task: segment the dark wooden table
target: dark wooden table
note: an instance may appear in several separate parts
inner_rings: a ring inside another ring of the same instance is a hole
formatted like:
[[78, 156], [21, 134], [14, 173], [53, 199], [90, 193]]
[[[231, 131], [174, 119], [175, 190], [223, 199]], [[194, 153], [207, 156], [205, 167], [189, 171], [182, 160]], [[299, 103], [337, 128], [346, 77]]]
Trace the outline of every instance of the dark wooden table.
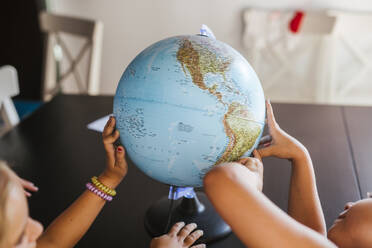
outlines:
[[[112, 96], [93, 97], [63, 95], [55, 98], [19, 125], [0, 140], [0, 157], [10, 163], [19, 175], [33, 181], [41, 188], [29, 201], [31, 216], [39, 220], [46, 226], [62, 211], [79, 196], [84, 189], [84, 184], [94, 175], [98, 175], [105, 167], [105, 156], [101, 141], [101, 134], [85, 128], [88, 123], [112, 112]], [[364, 195], [372, 186], [368, 179], [372, 171], [368, 164], [372, 155], [369, 150], [372, 146], [372, 133], [369, 129], [372, 125], [372, 108], [355, 109], [336, 106], [304, 105], [296, 104], [273, 104], [277, 120], [281, 127], [304, 143], [308, 148], [312, 156], [315, 168], [319, 193], [329, 227], [343, 207], [345, 202], [358, 200], [361, 196], [360, 187]], [[148, 247], [150, 238], [145, 231], [143, 221], [145, 211], [154, 202], [168, 193], [168, 187], [148, 178], [134, 166], [130, 165], [129, 174], [118, 188], [118, 197], [106, 206], [84, 238], [79, 242], [78, 247]], [[264, 193], [275, 203], [285, 211], [287, 206], [290, 171], [289, 161], [269, 158], [264, 160], [265, 169], [264, 180]], [[207, 247], [223, 247], [244, 247], [234, 234]], [[359, 126], [361, 120], [364, 124]]]

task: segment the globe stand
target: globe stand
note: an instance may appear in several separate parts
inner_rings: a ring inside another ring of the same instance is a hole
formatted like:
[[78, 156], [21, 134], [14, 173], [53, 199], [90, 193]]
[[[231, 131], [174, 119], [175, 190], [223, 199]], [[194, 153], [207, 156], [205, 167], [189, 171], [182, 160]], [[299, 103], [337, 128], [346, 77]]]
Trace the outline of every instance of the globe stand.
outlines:
[[212, 205], [204, 193], [198, 192], [194, 197], [190, 198], [186, 197], [176, 200], [171, 200], [166, 197], [162, 198], [151, 206], [147, 211], [145, 217], [145, 228], [152, 237], [160, 236], [169, 231], [170, 227], [177, 222], [182, 221], [186, 223], [196, 223], [199, 229], [203, 230], [204, 234], [196, 243], [209, 243], [225, 237], [231, 233], [231, 229], [222, 219], [217, 213]]

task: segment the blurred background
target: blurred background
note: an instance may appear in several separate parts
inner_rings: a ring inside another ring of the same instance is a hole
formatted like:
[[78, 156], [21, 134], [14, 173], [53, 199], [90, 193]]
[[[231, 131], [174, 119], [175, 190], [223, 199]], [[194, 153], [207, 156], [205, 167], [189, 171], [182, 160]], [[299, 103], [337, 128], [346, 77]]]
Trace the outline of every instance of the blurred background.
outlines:
[[90, 77], [97, 77], [93, 89], [82, 92], [73, 73], [65, 76], [58, 90], [67, 93], [114, 94], [119, 79], [126, 67], [137, 54], [151, 44], [166, 37], [183, 34], [197, 34], [202, 24], [208, 25], [218, 39], [230, 45], [246, 57], [256, 71], [261, 81], [267, 98], [277, 102], [286, 102], [355, 105], [372, 105], [372, 37], [372, 2], [367, 0], [233, 0], [190, 0], [186, 1], [166, 0], [106, 0], [3, 0], [3, 6], [0, 10], [2, 36], [0, 47], [0, 66], [8, 64], [14, 66], [18, 73], [20, 91], [16, 99], [33, 100], [51, 99], [43, 95], [43, 89], [50, 74], [58, 80], [65, 71], [69, 70], [72, 59], [79, 57], [79, 65], [74, 65], [84, 83], [85, 71], [90, 69], [90, 55], [78, 55], [85, 43], [77, 36], [62, 32], [59, 38], [69, 50], [67, 54], [58, 42], [52, 46], [53, 56], [58, 65], [52, 72], [46, 66], [46, 54], [50, 30], [43, 30], [39, 15], [43, 11], [54, 14], [86, 20], [91, 20], [101, 25], [96, 50], [94, 72]]

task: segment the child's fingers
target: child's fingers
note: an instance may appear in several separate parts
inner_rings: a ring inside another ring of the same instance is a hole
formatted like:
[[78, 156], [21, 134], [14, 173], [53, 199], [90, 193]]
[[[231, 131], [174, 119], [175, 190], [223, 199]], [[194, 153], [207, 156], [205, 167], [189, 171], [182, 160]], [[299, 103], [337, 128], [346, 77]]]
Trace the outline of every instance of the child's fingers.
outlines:
[[250, 158], [245, 157], [240, 159], [237, 161], [237, 162], [243, 165], [245, 165], [249, 159]]
[[103, 142], [106, 143], [113, 144], [120, 136], [120, 134], [118, 130], [115, 130], [114, 132], [108, 135], [104, 134], [106, 135], [103, 135]]
[[268, 146], [263, 148], [258, 149], [257, 151], [259, 154], [261, 158], [261, 159], [267, 157], [273, 156], [274, 155], [275, 147], [274, 145], [270, 145], [272, 146]]
[[107, 157], [109, 161], [109, 162], [113, 164], [115, 157], [115, 151], [114, 142], [118, 139], [120, 135], [118, 131], [116, 130], [112, 135], [105, 137], [104, 136], [103, 142]]
[[189, 248], [206, 248], [206, 245], [204, 244], [200, 244], [196, 245]]
[[119, 138], [120, 134], [118, 130], [115, 130], [115, 125], [116, 121], [114, 117], [112, 115], [109, 120], [106, 124], [105, 128], [102, 134], [104, 146], [109, 164], [114, 166], [115, 160], [115, 151], [114, 142]]
[[275, 130], [276, 126], [276, 122], [275, 117], [273, 113], [273, 110], [271, 104], [269, 100], [266, 100], [267, 116], [267, 122], [271, 132], [271, 130]]
[[115, 166], [122, 167], [124, 166], [125, 162], [125, 151], [123, 147], [122, 146], [118, 146], [116, 150], [115, 159]]
[[175, 236], [176, 236], [181, 229], [185, 226], [185, 223], [183, 222], [179, 222], [175, 224], [174, 224], [168, 233], [168, 235]]
[[109, 116], [109, 117], [104, 127], [104, 130], [109, 126], [112, 120], [111, 120], [113, 116]]
[[263, 136], [260, 140], [259, 145], [262, 145], [268, 143], [272, 141], [272, 136], [270, 135], [267, 135]]
[[255, 149], [253, 152], [253, 154], [254, 158], [255, 158], [262, 162], [262, 159], [260, 153]]
[[24, 179], [20, 178], [20, 182], [23, 188], [26, 189], [30, 191], [36, 192], [38, 191], [38, 187], [37, 187], [31, 182]]
[[118, 130], [115, 130], [111, 135], [104, 137], [104, 143], [108, 143], [112, 144], [116, 142], [116, 141], [120, 136], [120, 134]]
[[[115, 120], [113, 116], [110, 116], [104, 127], [103, 133], [108, 133], [110, 129], [111, 127], [112, 129], [112, 124], [114, 121]], [[112, 133], [112, 130], [111, 131]]]
[[183, 229], [179, 232], [178, 236], [181, 241], [185, 240], [188, 235], [197, 228], [197, 225], [195, 223], [191, 223], [189, 224], [182, 228]]
[[258, 171], [262, 173], [263, 171], [263, 165], [261, 156], [259, 152], [255, 149], [253, 152], [254, 158], [256, 159], [255, 163], [256, 161], [255, 165], [258, 170]]
[[103, 137], [104, 137], [108, 136], [112, 134], [115, 128], [115, 124], [116, 122], [114, 117], [112, 116], [110, 116], [110, 117], [106, 124], [102, 133]]
[[188, 247], [190, 246], [204, 234], [202, 230], [196, 230], [186, 237], [184, 241], [184, 246], [185, 244], [187, 248]]

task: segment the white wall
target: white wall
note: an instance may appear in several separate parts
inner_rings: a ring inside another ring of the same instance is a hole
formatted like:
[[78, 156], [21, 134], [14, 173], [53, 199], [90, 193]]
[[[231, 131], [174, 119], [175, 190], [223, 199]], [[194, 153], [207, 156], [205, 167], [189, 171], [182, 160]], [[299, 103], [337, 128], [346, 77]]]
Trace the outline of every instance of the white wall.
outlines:
[[102, 20], [105, 25], [102, 58], [101, 81], [101, 94], [113, 94], [122, 73], [133, 58], [141, 51], [149, 45], [161, 39], [171, 36], [182, 34], [197, 34], [202, 23], [207, 24], [214, 32], [218, 39], [227, 43], [239, 51], [243, 53], [242, 36], [243, 25], [242, 18], [242, 11], [246, 8], [253, 7], [289, 9], [324, 9], [331, 8], [363, 11], [372, 10], [372, 1], [367, 0], [251, 0], [123, 0], [50, 0], [51, 9], [57, 13]]

